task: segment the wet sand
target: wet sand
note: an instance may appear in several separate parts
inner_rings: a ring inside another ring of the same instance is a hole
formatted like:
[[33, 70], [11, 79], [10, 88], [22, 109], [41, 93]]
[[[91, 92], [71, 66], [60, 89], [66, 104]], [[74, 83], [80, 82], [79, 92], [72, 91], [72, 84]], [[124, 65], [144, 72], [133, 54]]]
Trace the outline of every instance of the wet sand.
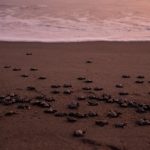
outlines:
[[[59, 149], [66, 150], [97, 150], [101, 149], [106, 150], [146, 150], [150, 149], [150, 125], [139, 126], [136, 122], [140, 119], [150, 119], [150, 82], [150, 73], [149, 69], [150, 63], [150, 42], [92, 42], [70, 43], [46, 43], [0, 42], [0, 119], [0, 149], [3, 150], [27, 150], [40, 150], [44, 149], [59, 150]], [[76, 122], [68, 122], [67, 119], [69, 112], [78, 112], [84, 116], [72, 117], [77, 119]], [[75, 137], [72, 135], [74, 131], [79, 129], [87, 131], [83, 137]], [[102, 127], [95, 124], [95, 120], [107, 119], [108, 124]], [[52, 108], [57, 110], [57, 113], [43, 113], [47, 108], [47, 104], [52, 106]], [[114, 117], [108, 117], [109, 110], [116, 112], [120, 112], [121, 115]], [[124, 128], [116, 128], [115, 123], [128, 123]], [[47, 98], [40, 100], [35, 104], [35, 97], [43, 95]], [[91, 117], [88, 116], [89, 111], [95, 112], [99, 116]], [[16, 100], [26, 98], [28, 102], [19, 102]], [[84, 96], [86, 100], [77, 100], [79, 96]], [[130, 107], [129, 102], [134, 101], [135, 106]], [[129, 75], [131, 78], [122, 78], [122, 75]], [[72, 87], [63, 87], [64, 84], [71, 84]], [[85, 77], [85, 80], [78, 80], [77, 77]], [[85, 90], [84, 87], [90, 87], [92, 90]], [[100, 90], [94, 90], [95, 87], [103, 88]], [[50, 97], [54, 97], [55, 101], [49, 100]], [[11, 93], [15, 93], [17, 96], [12, 95], [7, 97]], [[13, 110], [16, 114], [11, 113], [7, 113]], [[22, 107], [24, 103], [29, 107]], [[19, 104], [22, 109], [16, 108]], [[60, 85], [61, 87], [53, 86], [51, 85]], [[134, 83], [139, 80], [141, 83]], [[30, 88], [35, 86], [35, 90]], [[39, 101], [45, 103], [39, 104]], [[78, 108], [75, 103], [79, 104]], [[14, 98], [14, 104], [12, 102]], [[74, 109], [70, 105], [75, 107]], [[53, 93], [60, 92], [57, 94]]]

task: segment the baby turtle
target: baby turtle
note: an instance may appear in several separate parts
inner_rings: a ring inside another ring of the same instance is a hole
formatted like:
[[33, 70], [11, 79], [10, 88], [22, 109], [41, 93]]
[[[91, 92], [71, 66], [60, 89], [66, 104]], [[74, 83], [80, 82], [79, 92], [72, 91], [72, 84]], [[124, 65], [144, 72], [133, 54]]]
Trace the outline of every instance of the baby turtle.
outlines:
[[150, 120], [143, 118], [145, 119], [141, 119], [136, 122], [137, 125], [142, 126], [146, 126], [150, 125]]
[[0, 100], [6, 99], [4, 98], [7, 96], [3, 95], [0, 95]]
[[87, 78], [81, 76], [81, 77], [76, 78], [79, 80], [85, 80]]
[[67, 121], [73, 123], [77, 121], [78, 120], [74, 117], [72, 117], [68, 116], [67, 119]]
[[78, 137], [83, 137], [84, 136], [86, 132], [84, 130], [78, 129], [80, 130], [76, 130], [73, 132], [73, 136]]
[[45, 101], [50, 102], [54, 102], [56, 100], [52, 97], [48, 97], [50, 98], [44, 98]]
[[90, 80], [88, 80], [88, 79], [83, 82], [88, 83], [92, 83], [94, 81]]
[[90, 95], [87, 97], [91, 100], [97, 100], [97, 96], [93, 95]]
[[86, 97], [84, 96], [78, 96], [77, 98], [79, 101], [86, 100]]
[[65, 89], [63, 93], [67, 95], [69, 95], [73, 92], [71, 90], [67, 89], [66, 91]]
[[86, 118], [89, 117], [85, 114], [82, 114], [77, 112], [71, 112], [67, 115], [75, 118]]
[[29, 91], [36, 91], [36, 88], [32, 86], [28, 86], [26, 89]]
[[61, 92], [58, 90], [54, 90], [50, 92], [54, 94], [59, 94]]
[[102, 91], [104, 89], [102, 88], [96, 87], [95, 86], [94, 91]]
[[31, 52], [27, 52], [26, 55], [29, 56], [33, 54]]
[[5, 113], [5, 116], [10, 116], [18, 114], [14, 111], [9, 111]]
[[42, 76], [37, 79], [41, 80], [45, 80], [47, 78], [43, 76]]
[[3, 67], [6, 69], [12, 68], [10, 67], [12, 66], [7, 65]]
[[138, 84], [143, 84], [145, 82], [141, 80], [137, 80], [137, 81], [134, 82]]
[[124, 96], [126, 96], [130, 94], [127, 92], [119, 92], [119, 95]]
[[43, 108], [50, 108], [51, 106], [48, 102], [44, 101], [42, 101], [37, 105]]
[[42, 100], [46, 99], [45, 98], [45, 96], [43, 95], [42, 95], [35, 96], [35, 99]]
[[66, 88], [71, 88], [73, 86], [70, 84], [64, 84], [63, 87]]
[[90, 106], [97, 106], [98, 104], [98, 102], [94, 100], [89, 100], [88, 103]]
[[119, 107], [126, 108], [128, 107], [128, 103], [126, 102], [121, 102], [119, 105], [121, 106]]
[[103, 127], [109, 124], [107, 120], [96, 120], [95, 123], [97, 125]]
[[118, 122], [120, 123], [116, 123], [114, 126], [117, 128], [123, 128], [128, 125], [126, 124], [128, 123], [122, 122]]
[[122, 84], [118, 84], [117, 83], [116, 88], [123, 88], [123, 85]]
[[130, 75], [122, 75], [122, 78], [130, 78]]
[[36, 68], [30, 68], [30, 71], [38, 71], [38, 69]]
[[56, 110], [51, 107], [49, 108], [45, 110], [44, 109], [44, 113], [52, 114], [57, 112], [57, 110]]
[[19, 68], [13, 68], [13, 71], [21, 71], [21, 69]]
[[104, 102], [108, 103], [114, 103], [114, 99], [109, 99]]
[[142, 75], [137, 76], [136, 78], [140, 79], [144, 79], [146, 77]]
[[91, 60], [87, 60], [86, 63], [88, 63], [88, 64], [93, 62]]
[[76, 117], [79, 118], [87, 118], [89, 116], [87, 114], [77, 113], [76, 112]]
[[25, 78], [30, 77], [28, 75], [24, 74], [22, 74], [21, 77]]
[[26, 104], [25, 104], [20, 104], [16, 107], [19, 109], [27, 109], [28, 110], [32, 108], [28, 105]]
[[77, 109], [79, 107], [79, 103], [74, 101], [72, 102], [69, 104], [68, 103], [68, 108], [71, 109]]
[[112, 110], [108, 112], [107, 116], [110, 118], [116, 118], [120, 116], [122, 114], [120, 112], [112, 111]]
[[51, 88], [60, 88], [62, 86], [58, 85], [51, 85]]
[[35, 105], [39, 105], [41, 101], [39, 100], [32, 100], [31, 99], [30, 104]]
[[147, 112], [145, 108], [143, 107], [137, 107], [137, 108], [136, 112], [141, 113], [146, 113]]
[[61, 112], [56, 112], [55, 115], [57, 117], [63, 117], [67, 116], [67, 113]]
[[108, 94], [102, 94], [101, 98], [100, 99], [104, 101], [107, 101], [112, 98], [112, 96]]
[[89, 118], [90, 117], [97, 117], [98, 115], [96, 112], [90, 111], [88, 113]]
[[82, 89], [86, 91], [88, 91], [92, 89], [91, 87], [83, 87]]

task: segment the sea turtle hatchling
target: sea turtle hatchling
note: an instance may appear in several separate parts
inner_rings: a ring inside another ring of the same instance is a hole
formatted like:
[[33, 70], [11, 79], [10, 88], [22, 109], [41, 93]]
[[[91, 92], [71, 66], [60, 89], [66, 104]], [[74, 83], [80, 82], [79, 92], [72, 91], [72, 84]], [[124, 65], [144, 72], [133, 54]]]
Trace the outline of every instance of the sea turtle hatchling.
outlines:
[[120, 116], [121, 114], [122, 113], [118, 112], [112, 110], [108, 112], [107, 116], [110, 118], [116, 118]]
[[76, 79], [80, 80], [85, 80], [86, 78], [82, 76], [81, 76]]
[[117, 128], [123, 128], [128, 125], [126, 124], [128, 123], [122, 122], [118, 122], [120, 123], [116, 123], [113, 125]]
[[142, 79], [146, 78], [145, 77], [144, 75], [139, 75], [135, 78]]
[[30, 71], [38, 71], [38, 69], [36, 68], [30, 68]]
[[91, 60], [87, 60], [86, 63], [88, 63], [88, 64], [93, 62]]
[[54, 90], [50, 92], [53, 94], [59, 94], [61, 92], [58, 90]]
[[71, 102], [69, 105], [68, 103], [68, 108], [71, 109], [77, 109], [79, 107], [79, 103], [75, 101]]
[[12, 67], [9, 65], [4, 66], [5, 69], [8, 69]]
[[33, 54], [31, 52], [27, 52], [26, 55], [29, 56]]
[[141, 119], [137, 121], [136, 120], [136, 124], [140, 126], [146, 126], [150, 125], [150, 120], [143, 118], [145, 119]]
[[56, 112], [55, 115], [55, 117], [63, 117], [67, 116], [67, 113], [63, 112]]
[[88, 79], [83, 82], [87, 83], [92, 83], [94, 81]]
[[86, 132], [84, 130], [78, 129], [80, 130], [76, 130], [73, 132], [73, 136], [76, 137], [83, 137], [84, 136]]
[[46, 78], [47, 77], [41, 76], [37, 79], [41, 80], [45, 80]]
[[101, 127], [103, 127], [109, 124], [110, 123], [106, 120], [97, 120], [96, 119], [95, 124]]
[[26, 89], [29, 91], [36, 91], [36, 88], [33, 86], [28, 86]]
[[143, 84], [145, 82], [142, 80], [138, 80], [134, 82], [138, 84]]
[[24, 74], [22, 74], [21, 77], [25, 78], [30, 77], [28, 75]]
[[62, 85], [54, 84], [50, 86], [52, 87], [50, 88], [60, 88], [61, 86]]
[[44, 109], [44, 113], [52, 114], [57, 112], [57, 110], [56, 110], [51, 107], [49, 108], [45, 110]]
[[121, 96], [126, 96], [130, 94], [127, 92], [119, 92], [118, 94]]
[[70, 84], [64, 84], [63, 87], [66, 88], [72, 88], [72, 85]]
[[28, 105], [26, 104], [25, 104], [20, 104], [16, 107], [19, 109], [27, 109], [28, 110], [32, 108]]
[[99, 87], [94, 87], [94, 91], [102, 91], [104, 89]]
[[123, 88], [123, 85], [121, 84], [116, 84], [115, 87], [118, 88]]
[[13, 71], [21, 71], [21, 68], [13, 68]]
[[79, 101], [86, 100], [86, 97], [84, 96], [78, 96], [77, 98]]
[[97, 117], [98, 116], [97, 112], [91, 111], [89, 111], [88, 114], [89, 117]]
[[74, 92], [68, 89], [66, 89], [66, 91], [65, 89], [63, 93], [67, 95], [73, 94], [71, 93]]
[[98, 104], [98, 102], [94, 100], [89, 100], [88, 103], [89, 106], [97, 106]]
[[123, 77], [121, 78], [130, 78], [130, 75], [125, 74], [121, 76]]
[[86, 91], [88, 91], [92, 89], [91, 87], [83, 87], [82, 89]]
[[74, 117], [68, 116], [67, 119], [67, 121], [73, 123], [77, 121], [78, 120]]
[[18, 114], [16, 112], [11, 110], [11, 111], [6, 112], [5, 115], [6, 116], [12, 116]]

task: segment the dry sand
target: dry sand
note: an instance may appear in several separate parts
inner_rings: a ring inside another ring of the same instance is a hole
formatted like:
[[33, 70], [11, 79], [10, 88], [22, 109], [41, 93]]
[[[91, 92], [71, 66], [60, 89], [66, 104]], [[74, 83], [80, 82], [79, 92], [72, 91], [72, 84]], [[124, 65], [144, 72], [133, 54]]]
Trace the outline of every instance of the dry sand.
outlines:
[[[5, 95], [13, 92], [24, 97], [33, 98], [41, 93], [45, 94], [48, 98], [53, 96], [56, 100], [51, 104], [60, 112], [79, 112], [86, 113], [91, 110], [97, 112], [99, 116], [94, 118], [79, 119], [76, 123], [70, 123], [66, 121], [66, 117], [56, 117], [52, 114], [47, 114], [43, 113], [43, 109], [32, 105], [30, 110], [21, 110], [16, 108], [17, 104], [6, 106], [0, 105], [0, 150], [52, 150], [96, 150], [100, 149], [105, 150], [146, 150], [150, 149], [150, 126], [139, 126], [134, 123], [141, 118], [145, 118], [150, 119], [149, 112], [141, 114], [136, 112], [135, 109], [129, 108], [124, 108], [120, 107], [116, 104], [110, 104], [100, 101], [98, 106], [89, 106], [86, 101], [79, 101], [80, 105], [77, 110], [70, 110], [66, 107], [69, 102], [76, 101], [76, 96], [81, 95], [90, 95], [90, 93], [82, 91], [82, 87], [87, 86], [104, 88], [104, 91], [95, 91], [96, 96], [107, 92], [116, 98], [120, 97], [117, 92], [126, 91], [130, 94], [127, 96], [122, 96], [124, 99], [136, 101], [138, 103], [144, 103], [150, 105], [150, 95], [147, 93], [150, 92], [150, 83], [147, 82], [150, 80], [150, 42], [93, 42], [71, 43], [34, 43], [0, 42], [0, 95]], [[62, 85], [65, 83], [71, 83], [73, 87], [72, 89], [74, 92], [70, 95], [64, 95], [63, 92], [64, 88], [60, 88], [61, 93], [56, 95], [52, 94], [51, 84], [58, 84]], [[107, 114], [110, 109], [122, 112], [122, 115], [118, 118], [111, 119], [107, 117]], [[85, 129], [86, 133], [84, 137], [80, 138], [76, 138], [72, 136], [73, 131], [77, 129]], [[95, 125], [95, 120], [99, 119], [106, 119], [109, 121], [109, 125], [102, 127]], [[114, 124], [120, 121], [127, 122], [127, 127], [119, 129], [114, 127]], [[85, 83], [76, 79], [80, 76], [84, 76], [89, 79], [93, 80], [93, 83]], [[135, 84], [136, 78], [139, 75], [144, 75], [145, 77], [143, 84]], [[5, 112], [10, 110], [17, 111], [17, 114], [9, 117], [4, 116]], [[27, 86], [35, 86], [38, 92], [30, 91], [25, 90]], [[131, 76], [131, 78], [127, 79], [120, 78], [123, 74], [127, 74]], [[124, 89], [119, 89], [114, 86], [117, 84], [124, 84]], [[19, 76], [26, 73], [30, 77], [24, 78]], [[37, 80], [41, 76], [45, 76], [47, 80]], [[21, 68], [21, 71], [12, 71], [13, 68]], [[39, 71], [30, 71], [29, 68], [37, 68]], [[87, 59], [93, 62], [91, 63], [86, 63]], [[12, 67], [10, 68], [3, 68], [7, 65]], [[33, 54], [27, 56], [27, 52]]]

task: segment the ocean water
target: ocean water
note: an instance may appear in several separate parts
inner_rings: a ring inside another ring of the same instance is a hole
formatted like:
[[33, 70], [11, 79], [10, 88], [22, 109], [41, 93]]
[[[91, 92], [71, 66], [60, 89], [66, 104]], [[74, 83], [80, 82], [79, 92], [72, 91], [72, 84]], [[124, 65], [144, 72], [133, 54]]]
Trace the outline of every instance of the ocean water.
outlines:
[[31, 1], [7, 0], [0, 0], [0, 41], [39, 41], [43, 42], [76, 41], [91, 41], [98, 40], [121, 41], [126, 41], [139, 40], [141, 41], [150, 40], [150, 1], [148, 0], [108, 0], [103, 1], [101, 0], [43, 0]]

